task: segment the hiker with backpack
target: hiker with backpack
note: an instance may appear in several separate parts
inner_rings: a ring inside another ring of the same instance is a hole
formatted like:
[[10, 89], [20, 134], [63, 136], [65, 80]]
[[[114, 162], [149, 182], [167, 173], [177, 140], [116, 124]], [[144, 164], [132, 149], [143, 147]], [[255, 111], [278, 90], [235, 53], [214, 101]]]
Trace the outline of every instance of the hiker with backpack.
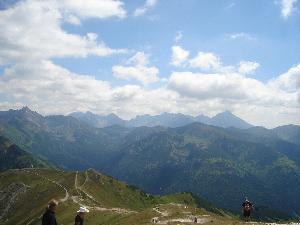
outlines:
[[48, 204], [46, 211], [43, 215], [42, 220], [42, 225], [58, 225], [57, 221], [56, 220], [56, 215], [55, 215], [58, 204], [58, 202], [54, 200], [51, 200]]
[[80, 208], [77, 212], [77, 214], [75, 218], [75, 225], [82, 225], [84, 224], [84, 220], [85, 214], [89, 212], [89, 210], [85, 207], [80, 207]]
[[245, 197], [245, 201], [242, 203], [242, 207], [243, 215], [246, 221], [250, 221], [251, 212], [253, 211], [253, 204], [249, 201], [247, 197]]

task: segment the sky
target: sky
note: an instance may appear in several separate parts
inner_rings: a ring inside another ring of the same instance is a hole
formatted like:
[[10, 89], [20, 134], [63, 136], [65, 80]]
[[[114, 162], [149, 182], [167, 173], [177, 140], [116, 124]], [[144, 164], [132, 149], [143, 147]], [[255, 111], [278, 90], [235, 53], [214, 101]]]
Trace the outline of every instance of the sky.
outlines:
[[55, 114], [67, 114], [76, 111], [90, 111], [103, 115], [114, 113], [125, 119], [133, 118], [137, 115], [146, 114], [156, 115], [164, 112], [194, 115], [204, 114], [210, 116], [228, 110], [252, 124], [270, 128], [287, 124], [300, 124], [300, 0], [134, 0], [0, 0], [0, 110], [17, 109], [25, 105], [44, 115]]

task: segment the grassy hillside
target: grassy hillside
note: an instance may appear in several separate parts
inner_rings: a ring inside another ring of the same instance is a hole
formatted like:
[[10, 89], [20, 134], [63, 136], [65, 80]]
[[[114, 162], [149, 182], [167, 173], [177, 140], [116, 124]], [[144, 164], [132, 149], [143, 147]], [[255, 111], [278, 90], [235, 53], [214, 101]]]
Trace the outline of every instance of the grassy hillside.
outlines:
[[244, 224], [238, 218], [214, 207], [205, 201], [195, 198], [190, 194], [184, 193], [166, 196], [154, 196], [147, 194], [140, 190], [91, 169], [84, 172], [65, 172], [56, 170], [42, 169], [24, 169], [20, 170], [10, 170], [0, 174], [0, 225], [39, 225], [43, 212], [48, 201], [53, 198], [59, 200], [59, 205], [57, 213], [59, 224], [69, 225], [73, 224], [73, 220], [77, 209], [82, 205], [86, 206], [91, 210], [86, 219], [86, 224], [96, 225], [100, 224], [105, 225], [132, 225], [151, 224], [152, 219], [155, 218], [159, 220], [161, 224], [192, 224], [192, 219], [196, 216], [201, 224], [221, 225], [236, 224]]

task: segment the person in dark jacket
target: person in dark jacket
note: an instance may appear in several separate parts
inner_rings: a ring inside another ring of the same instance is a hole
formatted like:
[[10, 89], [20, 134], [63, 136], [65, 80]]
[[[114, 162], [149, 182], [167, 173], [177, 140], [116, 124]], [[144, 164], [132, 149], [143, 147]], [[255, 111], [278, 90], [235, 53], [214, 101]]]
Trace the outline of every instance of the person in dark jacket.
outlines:
[[56, 218], [56, 217], [55, 213], [58, 205], [58, 202], [54, 200], [51, 200], [48, 204], [48, 206], [45, 213], [43, 214], [42, 221], [42, 225], [58, 225]]
[[253, 204], [249, 201], [247, 197], [246, 196], [245, 200], [242, 205], [243, 215], [246, 221], [250, 221], [251, 212], [253, 211]]
[[85, 212], [86, 213], [90, 212], [89, 211], [86, 207], [80, 207], [80, 208], [77, 212], [77, 214], [75, 218], [75, 225], [83, 225], [84, 223]]
[[195, 215], [194, 220], [194, 224], [197, 224], [198, 223], [198, 219]]

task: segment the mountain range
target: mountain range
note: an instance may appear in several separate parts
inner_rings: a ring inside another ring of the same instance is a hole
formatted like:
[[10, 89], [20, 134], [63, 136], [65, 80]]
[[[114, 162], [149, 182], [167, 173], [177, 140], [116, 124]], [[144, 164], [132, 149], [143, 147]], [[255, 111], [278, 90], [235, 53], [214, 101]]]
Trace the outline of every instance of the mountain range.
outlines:
[[203, 197], [220, 207], [235, 211], [240, 211], [240, 203], [246, 195], [261, 208], [269, 207], [286, 213], [293, 216], [300, 215], [300, 207], [298, 203], [300, 199], [300, 163], [299, 126], [289, 125], [272, 129], [268, 129], [261, 127], [253, 127], [241, 129], [233, 127], [225, 128], [196, 122], [179, 127], [151, 126], [132, 127], [115, 125], [103, 128], [98, 128], [71, 116], [43, 116], [26, 108], [0, 112], [0, 135], [7, 138], [30, 154], [48, 161], [58, 167], [70, 170], [83, 170], [91, 167], [143, 189], [151, 194], [167, 194], [181, 192], [190, 192], [199, 197]]
[[131, 127], [138, 127], [142, 126], [153, 127], [157, 126], [174, 127], [178, 127], [182, 126], [196, 122], [222, 127], [234, 127], [244, 129], [254, 126], [241, 119], [228, 111], [224, 112], [220, 113], [213, 117], [209, 117], [204, 115], [199, 115], [195, 117], [189, 115], [185, 115], [180, 113], [165, 113], [158, 115], [150, 116], [152, 115], [139, 115], [132, 119], [128, 120], [124, 120], [120, 118], [114, 114], [110, 114], [106, 116], [97, 115], [91, 112], [75, 112], [68, 115], [78, 119], [92, 126], [95, 126], [101, 128], [115, 125]]

